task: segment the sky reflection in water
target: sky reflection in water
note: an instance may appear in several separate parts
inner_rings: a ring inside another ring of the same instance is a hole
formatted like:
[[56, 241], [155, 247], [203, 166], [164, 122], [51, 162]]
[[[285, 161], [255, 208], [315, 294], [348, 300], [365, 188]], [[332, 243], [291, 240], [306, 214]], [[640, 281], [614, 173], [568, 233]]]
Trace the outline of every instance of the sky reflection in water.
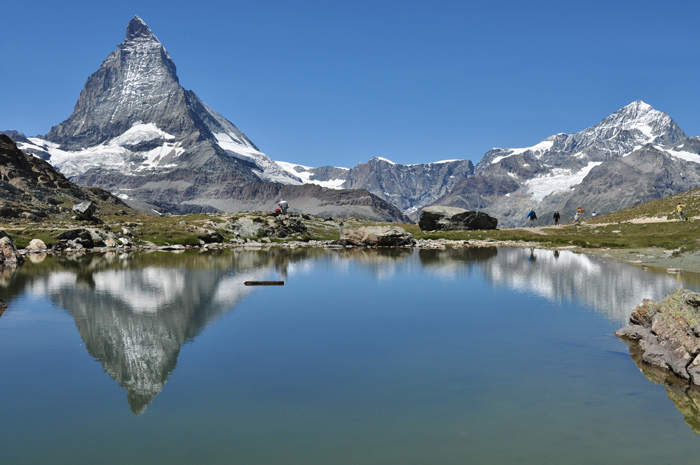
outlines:
[[[0, 460], [4, 463], [306, 463], [612, 463], [680, 459], [700, 451], [699, 439], [687, 425], [699, 424], [694, 394], [652, 373], [641, 376], [625, 344], [612, 335], [643, 297], [658, 299], [677, 286], [698, 290], [697, 276], [660, 274], [571, 253], [521, 249], [493, 249], [345, 251], [274, 249], [270, 251], [226, 251], [215, 253], [111, 255], [38, 261], [3, 277], [3, 297], [10, 307], [0, 318], [0, 385], [3, 391]], [[285, 279], [284, 288], [250, 288], [244, 280]], [[665, 391], [646, 379], [667, 386]]]

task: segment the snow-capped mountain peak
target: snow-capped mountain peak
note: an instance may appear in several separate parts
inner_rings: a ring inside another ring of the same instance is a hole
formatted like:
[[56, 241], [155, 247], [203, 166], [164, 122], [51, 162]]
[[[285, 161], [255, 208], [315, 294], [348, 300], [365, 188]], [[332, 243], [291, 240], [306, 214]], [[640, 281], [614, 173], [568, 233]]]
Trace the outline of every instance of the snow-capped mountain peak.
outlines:
[[599, 135], [608, 131], [612, 128], [622, 131], [638, 131], [651, 142], [656, 142], [656, 137], [663, 137], [668, 131], [673, 122], [671, 118], [665, 113], [656, 110], [651, 106], [640, 100], [637, 100], [604, 119], [599, 125], [595, 126]]
[[191, 91], [187, 91], [180, 86], [175, 65], [163, 45], [140, 17], [136, 16], [128, 24], [125, 39], [105, 60], [97, 71], [90, 76], [81, 92], [73, 113], [67, 120], [56, 126], [44, 137], [30, 138], [30, 143], [24, 143], [22, 149], [45, 158], [68, 177], [76, 178], [98, 170], [102, 176], [166, 173], [178, 169], [190, 170], [205, 166], [223, 165], [217, 169], [232, 170], [246, 181], [269, 181], [287, 184], [301, 184], [301, 180], [282, 169], [263, 153], [232, 123], [204, 103]]
[[637, 100], [608, 116], [598, 124], [573, 134], [561, 133], [550, 137], [531, 147], [514, 149], [493, 149], [487, 153], [477, 167], [477, 170], [496, 164], [516, 155], [526, 155], [548, 164], [557, 164], [562, 162], [564, 158], [573, 156], [582, 160], [598, 161], [627, 155], [636, 149], [650, 143], [667, 145], [675, 143], [687, 136], [667, 114], [655, 109], [641, 100]]

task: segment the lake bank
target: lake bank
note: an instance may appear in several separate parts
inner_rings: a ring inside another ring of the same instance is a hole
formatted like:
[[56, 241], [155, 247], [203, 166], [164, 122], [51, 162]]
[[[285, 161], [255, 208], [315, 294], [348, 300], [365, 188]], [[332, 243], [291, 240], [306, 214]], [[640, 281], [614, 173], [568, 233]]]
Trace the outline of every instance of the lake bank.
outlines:
[[[176, 250], [231, 248], [253, 249], [274, 247], [295, 248], [318, 247], [326, 248], [343, 247], [338, 241], [342, 230], [381, 225], [376, 223], [354, 219], [323, 218], [304, 214], [293, 214], [283, 217], [263, 212], [240, 212], [236, 214], [206, 214], [156, 217], [142, 214], [135, 216], [106, 216], [96, 222], [85, 222], [72, 219], [58, 219], [36, 222], [17, 220], [0, 223], [0, 229], [8, 232], [21, 253], [27, 255], [27, 248], [32, 240], [41, 239], [47, 248], [35, 252], [71, 254], [93, 250], [97, 252], [131, 250]], [[696, 221], [679, 222], [637, 221], [599, 223], [587, 222], [529, 228], [504, 228], [492, 230], [457, 231], [421, 231], [417, 225], [398, 225], [411, 233], [416, 240], [415, 248], [423, 249], [474, 247], [504, 247], [567, 250], [642, 267], [700, 272], [700, 253], [697, 249], [697, 239], [700, 235], [700, 223]], [[69, 231], [82, 231], [91, 234], [93, 244], [86, 247], [61, 239]]]

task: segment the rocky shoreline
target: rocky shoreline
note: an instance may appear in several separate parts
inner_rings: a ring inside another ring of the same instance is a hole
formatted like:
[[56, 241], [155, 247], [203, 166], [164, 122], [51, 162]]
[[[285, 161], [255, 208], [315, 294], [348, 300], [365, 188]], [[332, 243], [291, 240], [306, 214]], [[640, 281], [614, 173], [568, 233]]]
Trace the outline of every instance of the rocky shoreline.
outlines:
[[671, 372], [679, 378], [687, 381], [696, 386], [700, 386], [700, 294], [684, 289], [677, 289], [665, 297], [661, 302], [645, 299], [633, 310], [629, 320], [629, 325], [618, 330], [615, 335], [625, 341], [641, 354], [641, 361], [645, 363]]
[[[157, 231], [148, 229], [152, 222], [164, 220], [119, 216], [103, 220], [80, 221], [75, 218], [71, 221], [61, 220], [54, 225], [43, 229], [43, 237], [52, 237], [49, 246], [32, 234], [23, 234], [22, 244], [27, 246], [18, 250], [18, 255], [55, 254], [73, 254], [90, 252], [213, 249], [233, 248], [256, 249], [278, 247], [287, 248], [410, 247], [429, 249], [496, 247], [529, 248], [552, 250], [563, 250], [595, 256], [607, 260], [625, 263], [646, 269], [664, 272], [700, 272], [700, 252], [675, 251], [658, 248], [633, 249], [603, 248], [586, 248], [575, 245], [557, 245], [539, 241], [489, 239], [489, 231], [482, 231], [481, 237], [458, 240], [439, 238], [426, 238], [416, 239], [403, 228], [396, 226], [366, 226], [366, 222], [349, 219], [343, 220], [296, 213], [284, 216], [263, 212], [244, 213], [202, 217], [173, 217]], [[5, 225], [11, 235], [18, 230], [9, 223]], [[31, 231], [32, 226], [28, 223], [18, 231]], [[335, 236], [340, 239], [322, 239]]]

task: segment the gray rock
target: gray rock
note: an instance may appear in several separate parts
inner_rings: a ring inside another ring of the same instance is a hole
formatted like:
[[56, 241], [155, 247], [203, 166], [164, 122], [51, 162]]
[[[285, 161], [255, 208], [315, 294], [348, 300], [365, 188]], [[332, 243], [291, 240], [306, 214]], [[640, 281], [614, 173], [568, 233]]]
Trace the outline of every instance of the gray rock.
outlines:
[[684, 289], [677, 289], [659, 302], [645, 299], [635, 308], [630, 317], [630, 325], [617, 331], [616, 336], [636, 346], [641, 353], [642, 362], [670, 371], [678, 377], [699, 385], [700, 377], [700, 294]]
[[0, 266], [9, 267], [13, 267], [24, 263], [24, 258], [16, 248], [10, 236], [4, 231], [0, 231]]
[[86, 201], [79, 204], [73, 206], [72, 210], [80, 219], [85, 220], [91, 220], [94, 216], [97, 209], [97, 205], [91, 201]]
[[418, 224], [421, 229], [425, 231], [438, 230], [477, 230], [496, 229], [498, 223], [498, 219], [492, 217], [485, 213], [476, 211], [470, 211], [455, 207], [443, 206], [431, 206], [422, 210]]
[[29, 244], [25, 249], [26, 254], [27, 253], [42, 253], [46, 251], [47, 247], [45, 243], [40, 239], [32, 239]]
[[23, 218], [33, 222], [37, 222], [41, 221], [41, 218], [35, 214], [30, 212], [23, 212], [19, 214], [19, 218]]
[[360, 246], [393, 247], [400, 247], [413, 246], [416, 242], [414, 237], [403, 228], [394, 226], [370, 226], [356, 229], [346, 229], [342, 230], [338, 243], [343, 245]]
[[199, 239], [205, 244], [218, 243], [222, 243], [224, 240], [223, 236], [219, 232], [208, 230], [207, 232], [198, 236], [198, 240]]
[[375, 157], [366, 163], [360, 163], [350, 170], [345, 172], [337, 172], [325, 167], [323, 173], [321, 168], [311, 169], [312, 175], [311, 179], [330, 180], [335, 179], [346, 179], [342, 186], [346, 189], [366, 189], [371, 193], [395, 205], [413, 220], [417, 219], [418, 212], [436, 199], [446, 195], [458, 182], [474, 173], [474, 166], [470, 160], [455, 160], [436, 163], [412, 164], [408, 165], [389, 162], [384, 159]]
[[104, 242], [100, 236], [95, 232], [85, 229], [78, 229], [72, 230], [65, 231], [58, 236], [57, 239], [66, 243], [74, 248], [78, 248], [77, 246], [88, 249], [98, 246], [104, 246]]

